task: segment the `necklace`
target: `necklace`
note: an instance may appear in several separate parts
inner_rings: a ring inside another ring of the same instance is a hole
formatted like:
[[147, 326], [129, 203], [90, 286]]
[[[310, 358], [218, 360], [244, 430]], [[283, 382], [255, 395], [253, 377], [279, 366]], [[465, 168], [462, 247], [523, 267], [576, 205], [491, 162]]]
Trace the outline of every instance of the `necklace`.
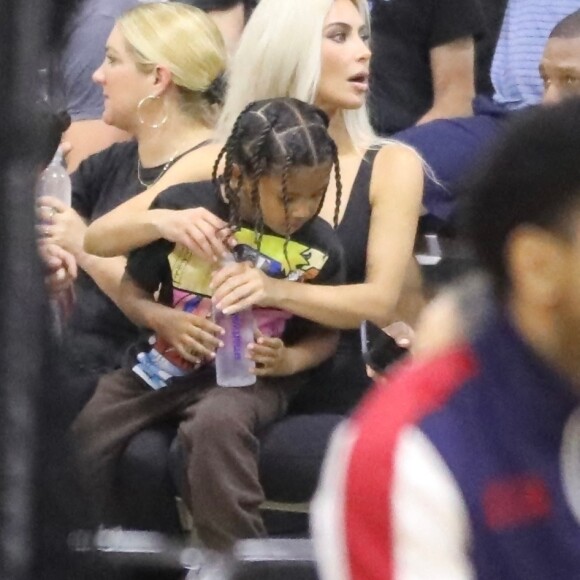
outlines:
[[152, 186], [160, 180], [161, 178], [175, 162], [177, 155], [177, 150], [162, 167], [157, 176], [151, 181], [145, 181], [142, 177], [141, 173], [142, 167], [140, 159], [138, 157], [137, 164], [137, 176], [138, 180], [143, 187], [148, 188]]
[[140, 184], [145, 188], [149, 188], [156, 184], [171, 167], [174, 164], [184, 156], [191, 152], [208, 144], [212, 140], [208, 139], [205, 139], [179, 154], [178, 150], [173, 154], [163, 166], [155, 178], [151, 181], [148, 182], [142, 178], [142, 166], [139, 156], [137, 160], [137, 178]]

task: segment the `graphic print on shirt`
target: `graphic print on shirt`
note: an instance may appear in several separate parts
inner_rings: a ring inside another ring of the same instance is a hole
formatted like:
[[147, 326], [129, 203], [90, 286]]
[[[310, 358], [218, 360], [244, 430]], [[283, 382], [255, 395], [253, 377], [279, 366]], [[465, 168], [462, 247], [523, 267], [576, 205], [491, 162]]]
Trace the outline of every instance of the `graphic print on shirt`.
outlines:
[[[168, 257], [171, 273], [173, 292], [172, 307], [205, 318], [211, 317], [211, 290], [209, 286], [215, 266], [197, 256], [184, 246], [177, 244]], [[295, 281], [303, 282], [314, 280], [322, 269], [328, 258], [328, 254], [320, 250], [292, 240], [286, 244], [285, 238], [272, 234], [264, 234], [261, 239], [260, 253], [281, 264], [285, 278]], [[162, 338], [153, 336], [150, 341], [152, 348], [147, 352], [142, 352], [137, 355], [138, 362], [132, 369], [139, 377], [156, 390], [165, 387], [170, 378], [184, 376], [203, 364], [207, 364], [212, 359], [206, 359], [198, 365], [194, 365], [182, 358], [176, 350]], [[254, 307], [253, 311], [256, 328], [265, 336], [276, 337], [282, 336], [287, 320], [293, 315], [282, 310]], [[242, 228], [235, 235], [236, 241], [256, 249], [255, 234], [252, 229]]]

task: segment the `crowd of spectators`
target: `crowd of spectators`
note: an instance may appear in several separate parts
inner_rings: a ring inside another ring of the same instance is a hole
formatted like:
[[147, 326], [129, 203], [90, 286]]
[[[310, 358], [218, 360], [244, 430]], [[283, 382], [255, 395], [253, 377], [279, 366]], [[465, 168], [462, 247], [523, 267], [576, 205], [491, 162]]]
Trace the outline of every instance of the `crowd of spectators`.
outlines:
[[[72, 122], [61, 137], [73, 188], [72, 208], [43, 197], [40, 250], [47, 267], [46, 288], [52, 297], [75, 293], [60, 340], [72, 437], [103, 525], [184, 534], [174, 495], [180, 495], [206, 548], [226, 552], [239, 539], [263, 537], [272, 532], [309, 534], [303, 520], [264, 520], [260, 508], [268, 499], [309, 503], [317, 487], [323, 456], [328, 455], [314, 504], [312, 529], [322, 578], [572, 578], [580, 574], [580, 528], [574, 453], [580, 380], [579, 193], [580, 77], [580, 0], [258, 0], [191, 0], [179, 2], [83, 0], [69, 18], [63, 50], [53, 57], [57, 104], [64, 105]], [[228, 390], [215, 386], [213, 359], [222, 339], [211, 308], [233, 315], [252, 307], [259, 327], [246, 355], [255, 363], [256, 386]], [[367, 320], [391, 333], [410, 352], [373, 385], [361, 353], [360, 324]], [[282, 265], [285, 279], [275, 279], [248, 262], [222, 267], [234, 243], [248, 244]], [[415, 258], [427, 234], [438, 237], [434, 266], [420, 267]], [[433, 272], [454, 278], [452, 290], [439, 292]], [[414, 329], [401, 338], [393, 328]]]

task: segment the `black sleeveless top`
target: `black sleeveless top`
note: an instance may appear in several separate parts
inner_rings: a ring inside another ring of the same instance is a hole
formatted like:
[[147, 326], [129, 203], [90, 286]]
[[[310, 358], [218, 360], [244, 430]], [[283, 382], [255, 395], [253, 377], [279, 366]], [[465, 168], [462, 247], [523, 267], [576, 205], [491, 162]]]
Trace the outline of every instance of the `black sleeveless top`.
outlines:
[[353, 284], [364, 282], [366, 275], [366, 256], [370, 223], [371, 209], [369, 196], [370, 184], [374, 160], [378, 151], [373, 150], [366, 153], [361, 163], [353, 184], [351, 193], [342, 219], [338, 226], [337, 233], [343, 245], [347, 268], [346, 283]]
[[[356, 405], [372, 382], [367, 376], [361, 352], [360, 333], [358, 329], [342, 331], [336, 355], [313, 371], [311, 384], [300, 392], [291, 404], [290, 413], [327, 413], [332, 412], [347, 413]], [[343, 217], [338, 227], [337, 232], [344, 249], [346, 265], [346, 284], [364, 283], [366, 275], [366, 261], [371, 212], [369, 193], [372, 170], [377, 151], [373, 150], [366, 153], [357, 173]]]

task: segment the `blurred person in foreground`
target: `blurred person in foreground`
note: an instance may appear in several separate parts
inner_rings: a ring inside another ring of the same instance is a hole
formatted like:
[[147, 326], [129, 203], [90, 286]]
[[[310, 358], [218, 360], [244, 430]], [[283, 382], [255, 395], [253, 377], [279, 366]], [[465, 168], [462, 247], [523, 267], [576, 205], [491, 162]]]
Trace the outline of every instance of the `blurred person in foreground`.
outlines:
[[326, 460], [323, 479], [313, 506], [313, 529], [322, 578], [439, 578], [496, 580], [580, 578], [580, 489], [577, 444], [580, 432], [580, 216], [580, 102], [576, 99], [521, 115], [471, 185], [465, 226], [483, 270], [490, 278], [494, 292], [492, 310], [471, 338], [438, 354], [401, 367], [380, 381], [352, 418], [338, 430]]

